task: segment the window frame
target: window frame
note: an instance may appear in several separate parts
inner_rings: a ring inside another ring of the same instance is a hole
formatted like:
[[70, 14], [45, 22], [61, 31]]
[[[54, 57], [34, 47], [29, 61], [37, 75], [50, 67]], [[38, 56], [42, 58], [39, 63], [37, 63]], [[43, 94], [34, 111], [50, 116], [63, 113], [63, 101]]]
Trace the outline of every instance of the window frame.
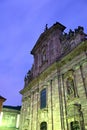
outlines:
[[42, 109], [46, 108], [47, 100], [46, 101], [47, 98], [46, 91], [47, 93], [46, 88], [43, 88], [40, 93], [40, 109]]

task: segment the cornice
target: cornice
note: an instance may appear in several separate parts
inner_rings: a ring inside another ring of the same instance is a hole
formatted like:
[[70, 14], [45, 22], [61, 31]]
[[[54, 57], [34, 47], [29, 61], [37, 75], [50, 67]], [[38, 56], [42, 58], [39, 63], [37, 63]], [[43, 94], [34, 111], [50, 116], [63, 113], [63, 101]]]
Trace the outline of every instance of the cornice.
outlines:
[[62, 59], [59, 59], [56, 61], [44, 71], [31, 81], [28, 85], [29, 86], [27, 86], [20, 91], [21, 95], [22, 94], [26, 92], [32, 88], [34, 86], [38, 85], [40, 80], [41, 81], [42, 81], [46, 79], [48, 75], [49, 76], [53, 71], [58, 70], [63, 66], [69, 62], [73, 59], [75, 59], [73, 58], [79, 55], [83, 52], [87, 51], [87, 41], [84, 41], [80, 44], [69, 53], [63, 57], [60, 58]]

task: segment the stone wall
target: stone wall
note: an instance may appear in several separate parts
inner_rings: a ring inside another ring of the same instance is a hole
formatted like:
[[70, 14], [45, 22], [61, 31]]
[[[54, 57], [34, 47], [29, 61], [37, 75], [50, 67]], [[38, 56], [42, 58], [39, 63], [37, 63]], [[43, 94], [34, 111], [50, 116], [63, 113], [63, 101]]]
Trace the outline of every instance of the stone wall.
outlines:
[[[78, 29], [74, 31], [76, 32], [69, 31], [71, 32], [67, 35], [63, 34], [64, 26], [57, 23], [52, 27], [42, 34], [41, 35], [37, 42], [32, 51], [32, 53], [34, 56], [34, 65], [31, 71], [29, 71], [29, 72], [25, 78], [25, 85], [23, 89], [19, 92], [22, 94], [22, 106], [21, 111], [20, 126], [20, 130], [42, 130], [41, 124], [45, 124], [45, 130], [73, 130], [77, 129], [82, 130], [87, 130], [87, 39], [85, 38], [86, 34], [83, 32], [83, 28], [82, 27], [78, 27]], [[46, 90], [46, 106], [43, 108], [41, 108], [41, 94], [42, 90]], [[40, 56], [43, 60], [41, 61]], [[43, 51], [43, 56], [42, 54]]]
[[7, 128], [11, 129], [9, 128], [15, 128], [16, 129], [17, 128], [18, 130], [19, 126], [20, 114], [20, 106], [15, 107], [11, 106], [3, 106], [3, 108], [1, 114], [0, 125], [0, 129], [5, 129], [3, 128], [7, 129], [5, 128], [9, 129]]
[[[58, 62], [55, 63], [50, 67], [37, 78], [35, 84], [33, 84], [33, 81], [27, 88], [23, 90], [23, 95], [21, 117], [21, 123], [20, 130], [26, 130], [30, 129], [33, 130], [40, 129], [40, 126], [41, 122], [47, 122], [47, 129], [50, 130], [70, 130], [70, 124], [76, 120], [79, 124], [80, 129], [83, 130], [87, 130], [87, 102], [87, 59], [85, 51], [81, 52], [81, 49], [78, 55], [77, 53], [72, 59], [69, 57], [72, 54], [68, 54], [68, 57], [67, 56], [63, 57], [67, 59], [65, 59], [66, 63], [62, 60], [61, 61], [61, 67]], [[46, 108], [42, 109], [40, 109], [40, 93], [45, 87], [47, 92], [46, 98], [47, 102]], [[73, 91], [69, 96], [67, 92], [67, 87], [66, 82], [68, 78], [69, 77], [73, 78], [74, 82], [75, 96]], [[86, 45], [87, 44], [86, 41], [84, 45]]]

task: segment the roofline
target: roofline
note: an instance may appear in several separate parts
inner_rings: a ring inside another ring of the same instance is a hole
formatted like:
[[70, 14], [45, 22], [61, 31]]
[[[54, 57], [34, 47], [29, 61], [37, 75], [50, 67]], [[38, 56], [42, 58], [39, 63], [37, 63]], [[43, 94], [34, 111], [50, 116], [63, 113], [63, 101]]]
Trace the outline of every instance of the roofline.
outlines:
[[37, 41], [35, 45], [31, 51], [31, 54], [34, 54], [35, 51], [41, 42], [41, 41], [46, 39], [48, 37], [46, 36], [50, 34], [50, 32], [51, 32], [57, 28], [58, 30], [58, 28], [63, 31], [64, 31], [66, 27], [60, 23], [59, 22], [55, 22], [57, 23], [53, 24], [53, 26], [52, 26], [48, 29], [44, 30], [46, 31], [42, 33]]
[[0, 95], [0, 99], [5, 100], [3, 101], [8, 100]]
[[16, 110], [20, 110], [21, 108], [21, 106], [15, 106], [3, 105], [3, 108], [12, 109]]

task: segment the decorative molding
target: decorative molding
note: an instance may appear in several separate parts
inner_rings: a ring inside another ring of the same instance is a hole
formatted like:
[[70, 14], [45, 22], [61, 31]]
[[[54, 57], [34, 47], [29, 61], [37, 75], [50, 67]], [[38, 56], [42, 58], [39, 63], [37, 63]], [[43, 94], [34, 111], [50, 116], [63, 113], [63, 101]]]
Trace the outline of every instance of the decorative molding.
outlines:
[[82, 79], [85, 92], [86, 97], [87, 99], [87, 90], [85, 80], [83, 72], [83, 69], [81, 65], [80, 66], [80, 70]]

